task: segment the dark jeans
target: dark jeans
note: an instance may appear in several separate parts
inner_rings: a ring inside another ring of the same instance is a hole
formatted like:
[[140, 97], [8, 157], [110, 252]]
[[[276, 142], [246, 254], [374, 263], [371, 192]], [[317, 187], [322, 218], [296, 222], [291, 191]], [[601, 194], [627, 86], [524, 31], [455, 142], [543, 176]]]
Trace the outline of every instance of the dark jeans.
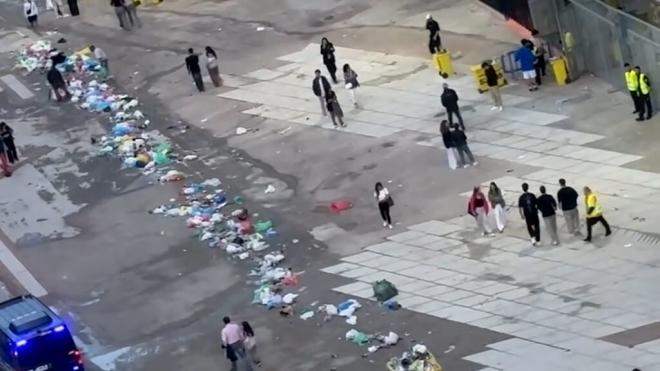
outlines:
[[638, 93], [634, 91], [630, 91], [631, 97], [632, 98], [635, 111], [632, 113], [638, 113], [640, 110], [640, 98]]
[[325, 61], [324, 63], [334, 83], [338, 83], [337, 76], [336, 78], [336, 73], [337, 69], [336, 64], [334, 60], [329, 60], [331, 61]]
[[602, 215], [600, 216], [588, 218], [586, 219], [587, 229], [587, 234], [586, 241], [590, 241], [592, 236], [592, 226], [599, 222], [605, 227], [606, 231], [606, 235], [607, 235], [611, 234], [611, 230], [609, 225]]
[[465, 160], [466, 160], [466, 155], [470, 162], [468, 163], [474, 163], [475, 159], [468, 145], [466, 144], [462, 144], [464, 145], [456, 145], [456, 150], [458, 153], [461, 167], [467, 164]]
[[641, 94], [639, 97], [639, 102], [637, 110], [638, 110], [639, 115], [639, 119], [644, 119], [644, 115], [646, 114], [646, 119], [650, 119], [652, 115], [652, 103], [650, 94], [645, 95]]
[[231, 371], [238, 371], [239, 367], [238, 368], [239, 363], [244, 365], [243, 369], [247, 371], [251, 371], [252, 367], [249, 359], [244, 345], [242, 341], [240, 341], [233, 344], [227, 345], [227, 357], [231, 363]]
[[542, 83], [542, 76], [546, 76], [546, 61], [544, 56], [540, 56], [542, 57], [539, 57], [536, 64], [535, 65], [536, 78], [535, 79], [537, 85], [541, 85]]
[[525, 216], [525, 221], [527, 228], [530, 237], [534, 238], [536, 242], [540, 242], [540, 222], [538, 216]]
[[429, 38], [429, 45], [428, 43], [429, 50], [431, 54], [435, 54], [436, 52], [440, 52], [442, 49], [441, 39], [439, 35], [435, 38]]
[[6, 138], [3, 140], [5, 147], [8, 161], [12, 164], [18, 161], [18, 157], [15, 145], [13, 138], [9, 137], [11, 138]]
[[453, 119], [454, 113], [458, 119], [459, 126], [461, 127], [461, 130], [465, 131], [465, 128], [461, 113], [459, 108], [455, 108], [457, 109], [446, 109], [448, 118], [450, 124], [453, 128]]
[[388, 224], [392, 224], [391, 220], [390, 211], [390, 206], [388, 202], [387, 201], [383, 201], [378, 203], [380, 214], [384, 222], [387, 222]]
[[196, 73], [192, 73], [192, 76], [196, 86], [199, 91], [202, 92], [205, 90], [203, 81], [202, 76], [200, 72], [194, 72]]

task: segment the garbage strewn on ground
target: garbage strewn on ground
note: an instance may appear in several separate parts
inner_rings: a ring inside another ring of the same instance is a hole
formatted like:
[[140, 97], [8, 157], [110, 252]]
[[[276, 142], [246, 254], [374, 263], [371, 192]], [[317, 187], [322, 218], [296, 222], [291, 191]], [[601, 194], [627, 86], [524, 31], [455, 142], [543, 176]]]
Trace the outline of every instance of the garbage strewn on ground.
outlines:
[[391, 371], [442, 371], [442, 368], [432, 353], [430, 353], [425, 345], [417, 344], [410, 351], [403, 353], [401, 357], [394, 357], [387, 362], [387, 368]]
[[350, 329], [345, 335], [345, 339], [361, 346], [369, 345], [368, 349], [369, 353], [373, 353], [382, 348], [390, 347], [396, 345], [400, 339], [399, 335], [391, 331], [389, 331], [387, 335], [371, 335], [354, 329]]
[[384, 303], [391, 299], [397, 295], [398, 295], [398, 291], [394, 285], [390, 282], [386, 280], [381, 280], [374, 283], [373, 286], [374, 295], [378, 302]]

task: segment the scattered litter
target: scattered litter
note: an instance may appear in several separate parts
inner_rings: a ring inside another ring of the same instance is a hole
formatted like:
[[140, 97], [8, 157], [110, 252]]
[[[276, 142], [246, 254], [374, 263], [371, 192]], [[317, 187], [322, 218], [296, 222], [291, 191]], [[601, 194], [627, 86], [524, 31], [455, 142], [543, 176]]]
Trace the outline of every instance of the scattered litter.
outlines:
[[447, 354], [453, 351], [456, 347], [453, 345], [451, 345], [442, 353]]
[[626, 248], [632, 247], [634, 245], [630, 243], [626, 244], [623, 246]]
[[265, 27], [261, 26], [259, 28], [258, 26], [256, 30], [259, 32], [263, 31], [264, 29], [265, 31]]
[[302, 320], [306, 320], [312, 318], [314, 315], [314, 311], [306, 311], [308, 312], [304, 312], [300, 317]]
[[[210, 178], [212, 179], [208, 179], [201, 183], [202, 186], [205, 187], [218, 187], [222, 184], [220, 180], [217, 178]], [[235, 196], [238, 197], [240, 196]]]
[[288, 127], [284, 129], [279, 132], [280, 135], [284, 135], [288, 133], [292, 128], [290, 125], [289, 127]]
[[351, 208], [352, 208], [353, 204], [346, 200], [339, 200], [337, 201], [331, 202], [330, 206], [329, 207], [330, 211], [334, 213], [340, 213]]
[[247, 133], [249, 131], [245, 128], [243, 127], [237, 127], [236, 130], [236, 135], [242, 135]]
[[184, 175], [180, 172], [176, 170], [170, 170], [164, 175], [160, 177], [160, 181], [163, 182], [169, 182], [180, 181], [184, 179]]
[[269, 184], [264, 192], [266, 194], [274, 193], [276, 190], [276, 188], [271, 184]]
[[362, 306], [354, 299], [348, 299], [348, 300], [337, 305], [338, 315], [342, 317], [350, 317]]
[[357, 316], [353, 315], [347, 318], [345, 322], [350, 325], [356, 325], [357, 321]]
[[380, 280], [373, 284], [373, 288], [374, 294], [378, 302], [382, 302], [383, 303], [394, 297], [398, 295], [398, 291], [393, 284], [386, 280]]
[[395, 311], [401, 309], [402, 306], [396, 300], [392, 299], [389, 299], [385, 301], [384, 300], [383, 304], [387, 309], [391, 311]]
[[291, 304], [295, 301], [298, 296], [299, 295], [295, 294], [289, 293], [290, 294], [286, 294], [282, 299], [285, 304]]
[[364, 345], [368, 344], [370, 340], [370, 336], [354, 329], [350, 329], [347, 333], [346, 332], [345, 339], [361, 346]]
[[198, 158], [198, 156], [193, 154], [189, 154], [191, 155], [187, 155], [182, 158], [186, 161], [189, 161], [194, 160]]

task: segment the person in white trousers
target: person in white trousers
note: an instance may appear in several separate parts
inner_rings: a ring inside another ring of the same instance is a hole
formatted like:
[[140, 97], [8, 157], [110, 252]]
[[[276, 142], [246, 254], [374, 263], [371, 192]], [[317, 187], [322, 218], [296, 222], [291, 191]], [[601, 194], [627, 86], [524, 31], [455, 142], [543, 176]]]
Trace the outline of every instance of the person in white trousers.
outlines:
[[496, 226], [499, 232], [502, 233], [505, 227], [506, 223], [506, 218], [505, 203], [502, 192], [496, 184], [495, 182], [491, 182], [489, 187], [488, 198], [493, 211]]
[[358, 102], [356, 96], [356, 90], [360, 85], [357, 79], [358, 75], [348, 64], [344, 64], [343, 68], [344, 80], [346, 89], [349, 91], [353, 103], [356, 108], [358, 107]]
[[478, 228], [482, 231], [484, 235], [494, 236], [492, 229], [488, 220], [488, 216], [490, 211], [489, 203], [485, 196], [478, 185], [473, 188], [473, 193], [469, 201], [468, 206], [468, 213], [474, 217], [476, 221]]

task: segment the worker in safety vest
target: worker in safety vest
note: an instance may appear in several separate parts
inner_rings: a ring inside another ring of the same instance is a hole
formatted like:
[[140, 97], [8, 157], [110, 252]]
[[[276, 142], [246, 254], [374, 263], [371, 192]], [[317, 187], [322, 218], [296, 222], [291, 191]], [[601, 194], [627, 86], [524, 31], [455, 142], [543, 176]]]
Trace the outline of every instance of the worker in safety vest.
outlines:
[[639, 112], [640, 101], [639, 92], [639, 78], [636, 71], [632, 67], [629, 63], [625, 63], [624, 66], [625, 70], [624, 74], [627, 87], [631, 95], [634, 105], [635, 110], [634, 110], [633, 114]]
[[639, 104], [638, 111], [639, 117], [635, 120], [639, 121], [643, 121], [646, 112], [646, 118], [647, 120], [651, 118], [652, 114], [651, 91], [651, 87], [649, 79], [647, 75], [641, 71], [640, 67], [636, 65], [635, 70], [639, 79]]
[[611, 234], [611, 230], [609, 225], [603, 216], [603, 211], [601, 207], [597, 197], [591, 190], [587, 185], [583, 188], [586, 210], [586, 214], [587, 236], [584, 240], [586, 242], [591, 242], [592, 232], [592, 226], [599, 222], [602, 223], [606, 230], [605, 236], [609, 236]]

